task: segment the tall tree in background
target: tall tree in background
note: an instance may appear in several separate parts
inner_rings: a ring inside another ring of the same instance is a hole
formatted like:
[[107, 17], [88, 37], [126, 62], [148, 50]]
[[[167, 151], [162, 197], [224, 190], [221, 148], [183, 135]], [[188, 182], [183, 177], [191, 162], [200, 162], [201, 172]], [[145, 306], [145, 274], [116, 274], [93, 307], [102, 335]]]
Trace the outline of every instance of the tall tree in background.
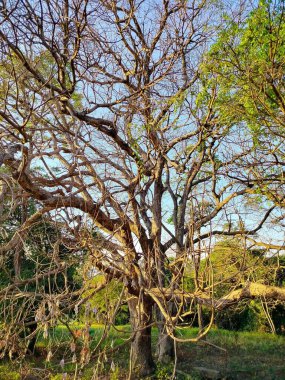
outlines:
[[[21, 237], [38, 218], [47, 213], [55, 219], [72, 227], [73, 238], [91, 253], [92, 265], [111, 279], [121, 281], [127, 288], [133, 333], [131, 352], [132, 365], [141, 375], [150, 374], [154, 365], [151, 349], [151, 330], [154, 306], [159, 310], [159, 360], [166, 360], [173, 355], [173, 340], [179, 340], [175, 335], [175, 326], [180, 316], [185, 297], [211, 307], [223, 307], [244, 297], [256, 297], [262, 292], [265, 297], [284, 298], [284, 290], [246, 285], [244, 291], [231, 292], [213, 303], [212, 287], [202, 289], [197, 281], [194, 293], [185, 292], [182, 285], [186, 262], [191, 259], [197, 262], [203, 253], [198, 247], [211, 245], [211, 238], [216, 235], [254, 234], [264, 226], [278, 206], [274, 203], [260, 205], [253, 218], [240, 220], [240, 214], [246, 212], [246, 200], [254, 194], [258, 186], [250, 180], [242, 181], [237, 174], [249, 167], [254, 142], [247, 127], [221, 112], [218, 82], [200, 74], [200, 65], [215, 31], [211, 1], [136, 1], [132, 0], [38, 1], [7, 1], [1, 8], [1, 97], [0, 124], [1, 148], [0, 164], [8, 168], [24, 196], [36, 199], [41, 206], [36, 215], [29, 217], [20, 229]], [[3, 255], [17, 244], [19, 233], [15, 233], [8, 245], [0, 248]], [[101, 231], [100, 245], [92, 232], [94, 226]], [[232, 228], [235, 221], [239, 221], [239, 228]], [[169, 262], [168, 255], [174, 256], [176, 260]]]
[[[285, 6], [283, 1], [260, 1], [258, 6], [245, 18], [226, 19], [224, 29], [219, 35], [216, 43], [212, 46], [204, 67], [206, 76], [212, 81], [218, 82], [217, 104], [220, 110], [220, 118], [226, 118], [239, 126], [246, 125], [253, 144], [252, 148], [244, 167], [233, 177], [242, 183], [249, 182], [254, 185], [256, 194], [283, 208], [284, 204], [284, 150], [285, 96], [284, 76], [285, 64]], [[279, 216], [279, 222], [283, 221], [283, 211]]]
[[[48, 329], [58, 322], [59, 317], [63, 322], [69, 314], [74, 312], [74, 307], [81, 299], [81, 284], [76, 275], [79, 267], [84, 258], [83, 253], [74, 240], [63, 231], [58, 224], [52, 222], [48, 216], [37, 217], [37, 205], [32, 200], [16, 199], [10, 198], [6, 191], [5, 202], [5, 207], [2, 213], [1, 230], [1, 244], [4, 249], [1, 252], [0, 277], [0, 322], [2, 326], [0, 336], [0, 355], [9, 354], [10, 358], [16, 355], [24, 356], [26, 352], [33, 353], [38, 329], [44, 330], [44, 335], [48, 334]], [[25, 223], [28, 219], [32, 220], [33, 218], [38, 219], [22, 234], [20, 230], [25, 228]], [[9, 246], [10, 240], [13, 235], [18, 237], [18, 243], [14, 242], [13, 246]], [[9, 213], [3, 221], [4, 212]]]

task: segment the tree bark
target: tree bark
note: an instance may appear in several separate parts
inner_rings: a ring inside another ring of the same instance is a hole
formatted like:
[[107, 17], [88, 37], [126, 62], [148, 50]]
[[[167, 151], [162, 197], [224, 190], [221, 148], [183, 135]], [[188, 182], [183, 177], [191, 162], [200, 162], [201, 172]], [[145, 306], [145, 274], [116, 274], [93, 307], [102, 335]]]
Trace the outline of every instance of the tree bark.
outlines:
[[[156, 313], [158, 325], [159, 334], [157, 348], [157, 352], [158, 360], [160, 363], [167, 364], [173, 360], [174, 358], [174, 344], [173, 340], [167, 333], [165, 326], [165, 319], [157, 307]], [[171, 306], [171, 310], [172, 312], [172, 308]]]
[[202, 306], [198, 304], [197, 306], [198, 322], [199, 330], [200, 334], [202, 332], [204, 328], [204, 324], [203, 311]]
[[132, 372], [136, 379], [152, 374], [154, 372], [155, 366], [152, 355], [151, 334], [152, 307], [152, 304], [149, 299], [142, 297], [141, 299], [134, 297], [129, 300], [130, 320], [132, 328], [133, 337], [131, 345], [131, 353], [130, 355]]
[[174, 360], [174, 343], [173, 339], [163, 330], [164, 331], [159, 332], [159, 337], [157, 350], [158, 356], [158, 361], [163, 364], [167, 364]]
[[[37, 338], [35, 334], [29, 341], [27, 349], [29, 354], [34, 354], [35, 350], [35, 346]], [[29, 334], [33, 333], [37, 328], [37, 323], [35, 323], [29, 326]]]

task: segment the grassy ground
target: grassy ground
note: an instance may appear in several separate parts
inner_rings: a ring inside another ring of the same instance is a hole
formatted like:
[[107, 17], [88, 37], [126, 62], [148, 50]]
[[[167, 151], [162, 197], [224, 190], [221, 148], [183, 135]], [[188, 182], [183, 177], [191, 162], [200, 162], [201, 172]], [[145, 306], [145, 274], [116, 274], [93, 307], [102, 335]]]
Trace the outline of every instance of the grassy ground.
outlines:
[[[225, 378], [230, 379], [240, 379], [245, 380], [258, 379], [285, 380], [285, 337], [275, 336], [271, 334], [250, 332], [236, 332], [221, 330], [211, 330], [207, 337], [207, 342], [215, 345], [221, 348], [214, 347], [202, 342], [197, 344], [189, 343], [184, 343], [179, 346], [178, 351], [179, 363], [178, 367], [187, 373], [191, 372], [190, 364], [195, 366], [211, 368], [220, 371]], [[183, 335], [189, 337], [194, 336], [195, 332], [192, 328], [184, 332]], [[222, 347], [225, 351], [221, 350]]]
[[[262, 333], [240, 332], [234, 332], [213, 329], [208, 335], [206, 342], [192, 343], [180, 343], [177, 348], [177, 367], [176, 380], [204, 379], [199, 371], [193, 369], [193, 367], [203, 367], [220, 371], [221, 377], [225, 379], [259, 380], [285, 380], [285, 337]], [[1, 361], [0, 366], [0, 380], [20, 380], [25, 374], [32, 373], [40, 379], [60, 380], [64, 378], [63, 373], [67, 374], [66, 380], [74, 379], [74, 373], [79, 374], [80, 369], [72, 361], [72, 353], [70, 349], [71, 341], [68, 331], [65, 326], [60, 326], [49, 333], [51, 339], [44, 339], [40, 337], [37, 343], [37, 354], [24, 362], [17, 362]], [[78, 377], [78, 379], [91, 380], [96, 370], [102, 374], [96, 377], [106, 380], [126, 379], [128, 371], [128, 354], [129, 346], [126, 342], [129, 335], [129, 326], [119, 328], [119, 331], [111, 330], [109, 336], [101, 345], [102, 355], [93, 358]], [[103, 326], [91, 326], [90, 333], [93, 350], [104, 332]], [[159, 366], [153, 379], [164, 380], [171, 379], [172, 366], [164, 367]], [[176, 332], [179, 337], [190, 338], [195, 337], [198, 329], [186, 329]], [[50, 349], [54, 353], [50, 363], [45, 361]], [[157, 339], [157, 333], [155, 330], [153, 336], [154, 346]], [[79, 358], [81, 348], [77, 348], [76, 354]], [[63, 357], [65, 362], [63, 367], [59, 366]]]

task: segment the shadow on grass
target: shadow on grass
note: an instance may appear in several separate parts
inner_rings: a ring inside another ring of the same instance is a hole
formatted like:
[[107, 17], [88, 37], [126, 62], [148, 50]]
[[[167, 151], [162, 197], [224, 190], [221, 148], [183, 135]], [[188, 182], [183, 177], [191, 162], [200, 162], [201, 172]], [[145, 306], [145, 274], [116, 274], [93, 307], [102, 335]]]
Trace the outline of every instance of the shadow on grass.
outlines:
[[[60, 326], [49, 331], [48, 339], [44, 339], [42, 335], [38, 336], [35, 355], [28, 357], [23, 361], [10, 362], [4, 359], [0, 364], [0, 380], [23, 380], [27, 374], [31, 376], [29, 380], [41, 379], [60, 380], [64, 379], [68, 380], [75, 379], [74, 374], [77, 373], [77, 379], [90, 380], [97, 370], [97, 379], [107, 380], [126, 379], [128, 370], [130, 326], [121, 326], [111, 329], [107, 337], [103, 340], [99, 350], [94, 351], [104, 332], [104, 327], [99, 325], [92, 325], [88, 332], [88, 339], [90, 343], [91, 353], [89, 362], [81, 368], [80, 359], [86, 337], [77, 339], [76, 348], [72, 347], [73, 340], [66, 326]], [[285, 337], [263, 333], [249, 332], [236, 332], [214, 329], [209, 332], [205, 342], [179, 344], [177, 352], [178, 356], [176, 379], [181, 380], [201, 379], [206, 378], [201, 371], [193, 370], [194, 367], [201, 367], [220, 372], [220, 378], [238, 380], [256, 379], [273, 380], [280, 380], [285, 379]], [[156, 373], [151, 379], [165, 380], [170, 379], [173, 367], [169, 366], [158, 366]], [[194, 328], [177, 329], [178, 337], [193, 338], [197, 336], [198, 330]], [[153, 328], [153, 346], [155, 347], [157, 339], [157, 331]], [[82, 325], [72, 325], [73, 332], [84, 328]], [[52, 354], [49, 363], [46, 359], [50, 351]], [[77, 362], [73, 362], [74, 354]]]

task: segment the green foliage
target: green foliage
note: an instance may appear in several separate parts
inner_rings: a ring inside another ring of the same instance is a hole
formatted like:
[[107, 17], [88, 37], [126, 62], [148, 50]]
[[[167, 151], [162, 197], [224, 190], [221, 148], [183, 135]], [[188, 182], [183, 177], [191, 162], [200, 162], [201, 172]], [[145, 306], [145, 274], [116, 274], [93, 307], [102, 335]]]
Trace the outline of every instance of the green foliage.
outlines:
[[[118, 325], [123, 325], [129, 322], [129, 310], [125, 300], [125, 297], [121, 297], [123, 289], [123, 284], [116, 279], [114, 279], [108, 283], [106, 287], [95, 294], [91, 297], [88, 304], [88, 308], [89, 312], [88, 313], [85, 305], [85, 310], [82, 315], [82, 319], [88, 318], [94, 321], [102, 323], [113, 321], [113, 317], [115, 317], [114, 322]], [[99, 274], [89, 280], [89, 285], [91, 285], [91, 288], [97, 286], [101, 283], [105, 281], [105, 276]], [[91, 290], [84, 293], [83, 297], [88, 297], [92, 290]]]
[[[54, 251], [54, 246], [60, 237], [61, 232], [52, 224], [46, 219], [42, 218], [38, 223], [31, 227], [25, 239], [21, 253], [21, 266], [20, 271], [22, 280], [29, 279], [35, 275], [38, 266], [42, 270], [46, 270], [56, 266], [53, 255]], [[72, 262], [77, 263], [72, 256], [67, 248], [63, 244], [59, 244], [57, 248], [57, 260], [67, 263], [67, 268], [66, 272], [57, 274], [53, 276], [38, 282], [36, 286], [44, 286], [47, 290], [54, 292], [65, 287], [65, 276], [68, 276], [68, 285], [71, 290], [78, 286], [73, 280], [76, 271], [76, 267], [72, 265]], [[14, 252], [9, 253], [0, 268], [0, 287], [7, 286], [15, 275], [14, 258]], [[1, 243], [7, 242], [17, 230], [19, 228], [22, 216], [22, 210], [20, 205], [11, 216], [4, 227], [7, 232], [6, 238], [2, 239]], [[37, 210], [35, 205], [32, 201], [26, 209], [27, 215], [31, 215]], [[25, 286], [27, 291], [31, 291], [35, 290], [35, 284]]]
[[165, 380], [170, 379], [173, 373], [173, 364], [164, 365], [160, 363], [158, 363], [155, 373], [155, 378], [158, 380]]
[[204, 94], [200, 94], [201, 102], [206, 102], [209, 95], [214, 87], [217, 94], [215, 104], [216, 113], [222, 123], [233, 123], [246, 122], [250, 129], [255, 143], [259, 144], [260, 138], [267, 130], [267, 125], [282, 125], [282, 113], [284, 113], [284, 106], [283, 101], [285, 93], [284, 80], [285, 58], [285, 21], [284, 2], [279, 0], [273, 3], [269, 1], [260, 1], [258, 5], [244, 22], [232, 20], [225, 20], [225, 25], [217, 41], [212, 47], [207, 59], [201, 68], [204, 74], [205, 87]]
[[[215, 286], [215, 292], [217, 296], [221, 297], [240, 284], [244, 284], [247, 281], [254, 281], [272, 285], [276, 285], [276, 271], [277, 263], [275, 258], [266, 258], [264, 250], [249, 250], [243, 247], [242, 241], [238, 239], [229, 239], [218, 242], [210, 256], [211, 264]], [[233, 330], [256, 331], [270, 331], [269, 327], [268, 318], [260, 300], [253, 300], [251, 301], [244, 301], [236, 306], [224, 311], [217, 312], [215, 320], [218, 327]], [[281, 328], [280, 321], [276, 315], [276, 327], [280, 332]], [[273, 312], [272, 305], [269, 305], [269, 313]], [[284, 306], [280, 306], [284, 316]]]
[[268, 321], [259, 301], [254, 301], [246, 302], [235, 307], [218, 312], [215, 319], [216, 327], [233, 331], [268, 331]]
[[114, 371], [113, 369], [110, 375], [110, 380], [119, 380], [120, 378], [120, 368], [117, 366], [115, 366]]
[[[0, 322], [4, 327], [0, 333], [0, 341], [6, 342], [4, 348], [2, 343], [0, 355], [4, 356], [5, 352], [9, 352], [9, 356], [24, 354], [28, 345], [29, 350], [33, 351], [36, 335], [28, 342], [24, 339], [39, 327], [43, 328], [47, 335], [49, 326], [56, 323], [59, 317], [63, 314], [67, 316], [70, 311], [66, 299], [71, 304], [76, 301], [78, 296], [73, 293], [81, 286], [75, 276], [80, 257], [62, 243], [62, 231], [47, 219], [42, 217], [30, 227], [26, 235], [22, 239], [23, 245], [7, 252], [0, 264], [0, 290], [2, 290], [0, 306]], [[25, 220], [37, 211], [37, 205], [29, 200], [26, 204], [20, 204], [2, 224], [2, 230], [1, 245], [7, 243], [20, 227]], [[5, 294], [5, 289], [10, 289], [9, 297]]]
[[[198, 278], [200, 286], [205, 288], [213, 286], [214, 294], [216, 298], [222, 298], [232, 291], [236, 289], [250, 281], [273, 285], [282, 286], [285, 278], [284, 262], [285, 258], [282, 256], [278, 259], [275, 257], [267, 257], [265, 250], [250, 250], [244, 247], [243, 239], [237, 238], [219, 240], [208, 258], [201, 260], [198, 274]], [[268, 311], [265, 310], [266, 306], [261, 304], [261, 300], [255, 300], [245, 300], [233, 307], [215, 313], [215, 324], [220, 328], [236, 331], [271, 331], [268, 316], [272, 319], [278, 333], [284, 333], [285, 308], [283, 303], [267, 303]], [[193, 265], [188, 264], [183, 280], [183, 286], [186, 291], [195, 292], [195, 271]], [[209, 310], [203, 308], [203, 315], [204, 323], [208, 323], [210, 319], [210, 315]], [[193, 321], [194, 311], [190, 316], [194, 327], [198, 322], [196, 316]]]

